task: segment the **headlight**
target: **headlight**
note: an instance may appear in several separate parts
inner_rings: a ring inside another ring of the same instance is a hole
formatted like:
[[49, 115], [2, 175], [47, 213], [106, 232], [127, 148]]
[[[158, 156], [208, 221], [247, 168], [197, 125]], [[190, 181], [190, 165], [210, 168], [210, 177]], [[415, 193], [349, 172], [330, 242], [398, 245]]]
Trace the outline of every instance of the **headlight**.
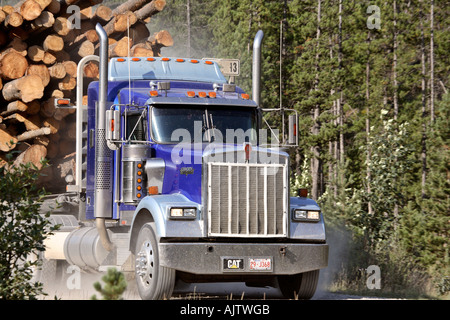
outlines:
[[170, 218], [174, 218], [175, 219], [180, 218], [195, 219], [197, 211], [197, 209], [195, 208], [171, 208], [170, 211]]
[[292, 215], [293, 220], [297, 221], [310, 222], [318, 222], [320, 219], [320, 211], [313, 211], [301, 209], [293, 209], [293, 217]]

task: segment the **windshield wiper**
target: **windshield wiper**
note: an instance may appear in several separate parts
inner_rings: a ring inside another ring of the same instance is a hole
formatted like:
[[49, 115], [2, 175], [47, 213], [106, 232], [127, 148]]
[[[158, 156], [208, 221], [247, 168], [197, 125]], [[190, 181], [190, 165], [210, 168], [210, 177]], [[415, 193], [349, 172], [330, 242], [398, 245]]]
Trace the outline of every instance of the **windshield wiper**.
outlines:
[[210, 141], [210, 142], [214, 142], [215, 138], [215, 131], [214, 133], [215, 127], [213, 122], [213, 118], [212, 114], [209, 114], [210, 122], [210, 127], [212, 134]]
[[215, 135], [214, 131], [215, 127], [214, 126], [212, 114], [209, 113], [207, 109], [205, 109], [205, 113], [203, 115], [203, 121], [206, 125], [207, 138], [209, 142], [213, 142], [215, 139]]

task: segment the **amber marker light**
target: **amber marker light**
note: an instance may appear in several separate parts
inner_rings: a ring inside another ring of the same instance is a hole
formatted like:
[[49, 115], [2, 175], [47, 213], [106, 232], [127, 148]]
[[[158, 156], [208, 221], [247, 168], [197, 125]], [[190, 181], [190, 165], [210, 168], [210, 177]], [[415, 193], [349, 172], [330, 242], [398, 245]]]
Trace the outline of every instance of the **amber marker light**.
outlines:
[[60, 105], [69, 105], [70, 101], [69, 99], [57, 99], [57, 104]]
[[158, 187], [156, 186], [152, 186], [148, 187], [148, 194], [150, 195], [154, 195], [158, 194]]

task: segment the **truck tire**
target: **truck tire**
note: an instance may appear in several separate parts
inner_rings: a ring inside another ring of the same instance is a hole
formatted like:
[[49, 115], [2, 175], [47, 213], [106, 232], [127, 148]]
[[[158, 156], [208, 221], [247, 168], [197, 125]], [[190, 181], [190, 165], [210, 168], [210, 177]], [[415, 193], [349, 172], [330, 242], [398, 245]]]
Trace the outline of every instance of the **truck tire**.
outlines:
[[155, 233], [155, 228], [154, 223], [146, 223], [141, 228], [139, 232], [135, 248], [136, 256], [135, 276], [139, 294], [142, 300], [151, 300], [170, 299], [175, 285], [175, 281], [176, 273], [174, 269], [164, 267], [160, 265], [159, 261], [158, 242]]
[[278, 281], [279, 287], [284, 297], [288, 299], [311, 299], [314, 295], [317, 287], [320, 270], [311, 271], [299, 274], [284, 276], [278, 276]]

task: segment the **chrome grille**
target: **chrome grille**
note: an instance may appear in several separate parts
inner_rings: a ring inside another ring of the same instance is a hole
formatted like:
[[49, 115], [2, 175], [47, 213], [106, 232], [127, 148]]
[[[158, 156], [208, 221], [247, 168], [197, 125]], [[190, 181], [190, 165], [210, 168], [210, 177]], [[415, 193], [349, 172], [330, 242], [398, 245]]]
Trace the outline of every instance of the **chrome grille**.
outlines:
[[287, 186], [287, 164], [222, 163], [214, 163], [208, 163], [208, 236], [256, 237], [279, 237], [286, 236], [288, 187]]

